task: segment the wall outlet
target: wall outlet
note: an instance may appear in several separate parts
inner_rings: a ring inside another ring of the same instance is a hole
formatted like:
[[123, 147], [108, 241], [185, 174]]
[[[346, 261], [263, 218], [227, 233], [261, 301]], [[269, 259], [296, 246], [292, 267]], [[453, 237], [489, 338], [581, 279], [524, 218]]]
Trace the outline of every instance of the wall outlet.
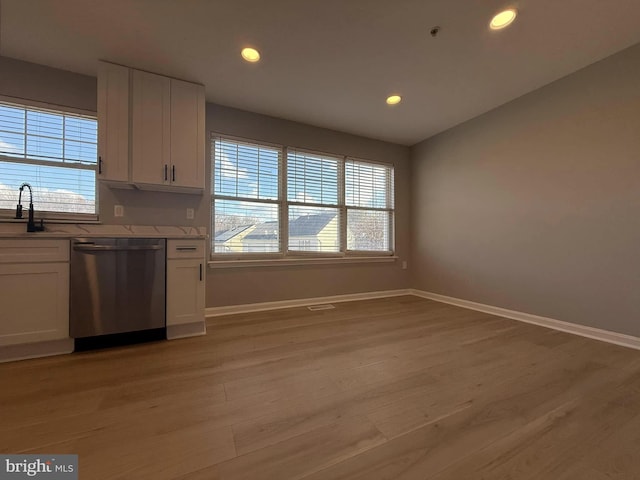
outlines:
[[402, 269], [405, 270], [406, 270], [408, 265], [406, 260], [404, 261], [402, 261]]
[[123, 205], [114, 205], [114, 217], [123, 217], [124, 215], [124, 209]]
[[186, 211], [186, 218], [191, 220], [194, 219], [194, 209], [192, 208], [187, 208]]

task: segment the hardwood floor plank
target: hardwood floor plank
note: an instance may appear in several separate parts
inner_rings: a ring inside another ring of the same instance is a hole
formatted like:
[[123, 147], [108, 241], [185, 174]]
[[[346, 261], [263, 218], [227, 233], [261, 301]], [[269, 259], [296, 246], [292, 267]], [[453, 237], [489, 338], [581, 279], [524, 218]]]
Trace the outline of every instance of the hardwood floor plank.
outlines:
[[[94, 435], [53, 445], [57, 454], [79, 454], [79, 473], [83, 477], [95, 480], [124, 479], [154, 480], [172, 479], [223, 461], [236, 456], [232, 432], [229, 427], [213, 428], [206, 422], [191, 427], [167, 433], [141, 436], [131, 436], [127, 434], [133, 432], [133, 428], [128, 432], [118, 432], [114, 431], [107, 435]], [[27, 453], [41, 453], [37, 450]]]
[[299, 479], [343, 460], [385, 442], [384, 436], [364, 417], [350, 417], [310, 431], [307, 433], [235, 458], [212, 467], [184, 477], [191, 480], [208, 479]]
[[[637, 479], [640, 475], [640, 457], [638, 453], [640, 449], [640, 415], [637, 410], [637, 402], [629, 408], [624, 408], [628, 413], [627, 422], [618, 428], [613, 429], [611, 424], [604, 425], [605, 435], [598, 437], [597, 455], [585, 455], [583, 464], [591, 470], [599, 473], [603, 478], [628, 479]], [[610, 413], [612, 415], [619, 410], [620, 402], [613, 401], [614, 407]], [[620, 390], [620, 397], [624, 397], [624, 390]]]
[[611, 402], [599, 400], [595, 397], [583, 396], [554, 410], [549, 411], [518, 430], [459, 462], [441, 474], [435, 476], [433, 480], [452, 480], [466, 477], [477, 471], [481, 471], [494, 478], [516, 478], [524, 480], [531, 480], [541, 478], [556, 478], [566, 470], [567, 466], [584, 461], [585, 450], [596, 449], [610, 436], [629, 421], [629, 413], [617, 408], [611, 408]]
[[234, 381], [226, 382], [224, 386], [227, 396], [228, 401], [234, 401], [238, 399], [254, 396], [266, 392], [277, 390], [282, 392], [287, 396], [291, 396], [314, 389], [337, 392], [339, 389], [335, 382], [324, 372], [289, 371], [275, 370], [258, 378], [254, 377], [243, 378]]
[[421, 391], [432, 381], [429, 375], [421, 374], [391, 383], [382, 383], [372, 387], [321, 396], [308, 397], [305, 403], [291, 403], [287, 401], [282, 408], [262, 417], [233, 425], [238, 452], [242, 454], [265, 446], [274, 444], [339, 420], [354, 417], [359, 417], [370, 411]]

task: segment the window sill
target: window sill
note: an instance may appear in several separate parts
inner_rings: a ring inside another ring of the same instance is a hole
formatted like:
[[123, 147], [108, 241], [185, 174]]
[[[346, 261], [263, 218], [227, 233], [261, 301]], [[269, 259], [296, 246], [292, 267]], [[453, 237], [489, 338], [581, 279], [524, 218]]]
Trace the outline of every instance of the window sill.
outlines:
[[305, 258], [301, 257], [297, 258], [262, 259], [240, 260], [214, 260], [208, 262], [208, 267], [212, 269], [259, 267], [307, 266], [312, 265], [325, 265], [367, 263], [390, 263], [394, 262], [399, 258], [396, 256], [347, 256], [349, 257]]

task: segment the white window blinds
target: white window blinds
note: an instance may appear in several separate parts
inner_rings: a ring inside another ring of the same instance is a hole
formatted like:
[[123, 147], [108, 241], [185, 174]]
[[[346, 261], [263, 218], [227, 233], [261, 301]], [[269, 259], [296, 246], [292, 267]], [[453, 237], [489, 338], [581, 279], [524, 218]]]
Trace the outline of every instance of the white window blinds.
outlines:
[[333, 253], [340, 252], [340, 183], [342, 162], [340, 158], [308, 153], [294, 149], [287, 149], [287, 190], [288, 212], [288, 251]]
[[33, 187], [34, 205], [37, 211], [96, 215], [97, 123], [96, 119], [92, 117], [7, 103], [0, 101], [0, 208], [15, 211], [20, 185], [26, 182]]
[[389, 252], [393, 250], [392, 240], [394, 203], [394, 180], [393, 167], [386, 165], [369, 163], [348, 159], [345, 163], [345, 200], [347, 212], [347, 249], [354, 251], [370, 251]]
[[280, 195], [279, 181], [280, 175], [281, 149], [271, 146], [245, 142], [221, 137], [212, 137], [213, 176], [212, 180], [213, 208], [213, 227], [212, 252], [221, 254], [266, 253], [281, 251], [280, 244], [279, 201]]

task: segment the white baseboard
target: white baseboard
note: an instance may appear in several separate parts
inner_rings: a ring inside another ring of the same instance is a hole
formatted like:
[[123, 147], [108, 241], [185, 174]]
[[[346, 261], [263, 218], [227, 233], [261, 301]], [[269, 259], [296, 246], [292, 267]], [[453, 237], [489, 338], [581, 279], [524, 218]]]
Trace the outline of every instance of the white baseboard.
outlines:
[[566, 322], [546, 317], [539, 316], [456, 298], [419, 290], [411, 289], [410, 293], [420, 297], [469, 309], [536, 325], [577, 335], [622, 346], [640, 350], [640, 338], [633, 336], [582, 325]]
[[370, 292], [322, 297], [258, 303], [217, 307], [210, 307], [206, 309], [206, 317], [212, 317], [226, 315], [256, 312], [295, 307], [307, 306], [328, 303], [338, 303], [352, 301], [373, 299], [407, 295], [411, 295], [412, 291], [408, 289]]
[[13, 361], [22, 360], [73, 353], [74, 347], [74, 340], [70, 338], [57, 340], [27, 344], [23, 344], [4, 346], [0, 346], [0, 363]]
[[166, 327], [167, 337], [168, 340], [171, 340], [196, 336], [205, 335], [206, 333], [206, 322], [202, 321], [193, 323], [177, 325], [169, 325]]

